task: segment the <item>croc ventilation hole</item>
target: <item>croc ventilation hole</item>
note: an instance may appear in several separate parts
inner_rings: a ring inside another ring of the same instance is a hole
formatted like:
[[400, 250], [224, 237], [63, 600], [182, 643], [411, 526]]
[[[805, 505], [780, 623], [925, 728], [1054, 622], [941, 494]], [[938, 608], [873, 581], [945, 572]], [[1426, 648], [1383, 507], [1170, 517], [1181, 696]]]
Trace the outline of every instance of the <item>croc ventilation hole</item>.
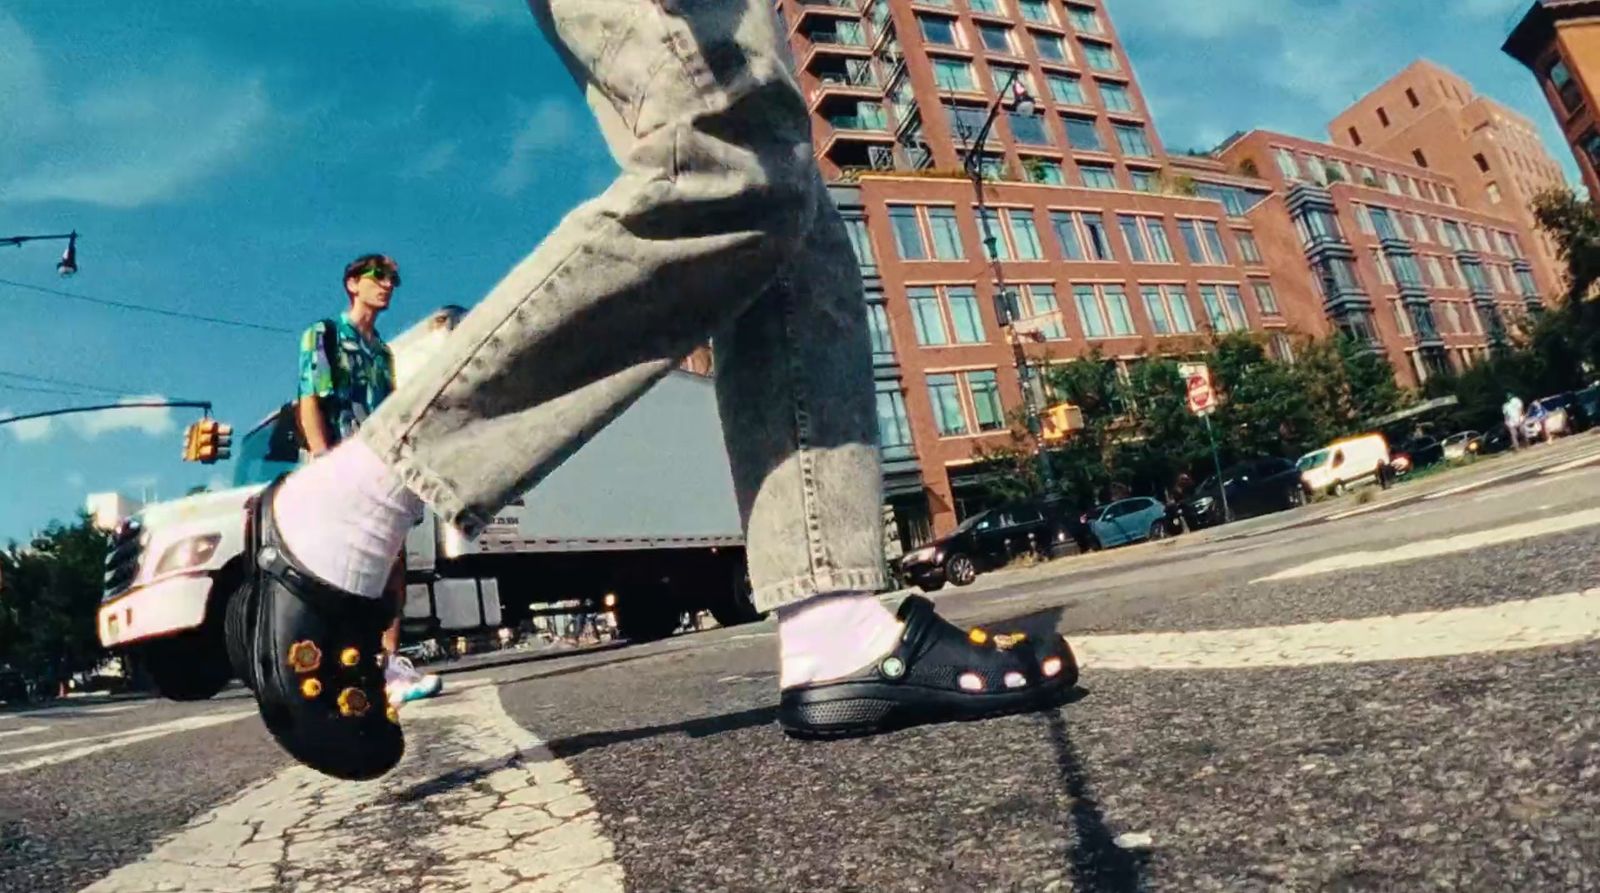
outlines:
[[1023, 674], [1017, 671], [1007, 671], [1004, 677], [1004, 683], [1007, 688], [1018, 688], [1022, 687], [1026, 684], [1026, 680]]
[[960, 675], [958, 679], [958, 685], [963, 690], [971, 692], [978, 692], [984, 690], [984, 682], [978, 674], [971, 672], [967, 672]]
[[1049, 657], [1044, 660], [1041, 665], [1041, 669], [1045, 676], [1053, 677], [1059, 674], [1062, 669], [1062, 661], [1060, 657]]

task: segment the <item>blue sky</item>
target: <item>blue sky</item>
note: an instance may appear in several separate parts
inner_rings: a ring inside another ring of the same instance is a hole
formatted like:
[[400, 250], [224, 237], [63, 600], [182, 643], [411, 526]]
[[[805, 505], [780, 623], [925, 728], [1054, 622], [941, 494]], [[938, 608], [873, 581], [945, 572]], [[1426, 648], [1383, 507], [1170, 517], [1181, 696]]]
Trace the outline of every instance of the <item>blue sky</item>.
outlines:
[[[574, 205], [603, 188], [614, 170], [576, 90], [519, 0], [235, 0], [222, 3], [9, 0], [0, 17], [0, 235], [79, 230], [81, 274], [65, 282], [54, 277], [55, 244], [0, 250], [0, 278], [114, 300], [295, 330], [343, 307], [338, 271], [356, 254], [379, 249], [400, 259], [406, 281], [383, 328], [393, 334], [439, 304], [474, 302]], [[1260, 126], [1320, 138], [1331, 114], [1420, 55], [1433, 58], [1534, 119], [1573, 179], [1572, 161], [1531, 78], [1497, 48], [1524, 0], [1108, 0], [1169, 147], [1212, 146], [1234, 130]], [[212, 400], [219, 418], [245, 428], [293, 393], [294, 336], [120, 311], [0, 284], [0, 416], [143, 395]], [[108, 490], [172, 497], [227, 472], [180, 463], [181, 431], [193, 412], [131, 410], [0, 427], [0, 542], [75, 512], [87, 493]]]

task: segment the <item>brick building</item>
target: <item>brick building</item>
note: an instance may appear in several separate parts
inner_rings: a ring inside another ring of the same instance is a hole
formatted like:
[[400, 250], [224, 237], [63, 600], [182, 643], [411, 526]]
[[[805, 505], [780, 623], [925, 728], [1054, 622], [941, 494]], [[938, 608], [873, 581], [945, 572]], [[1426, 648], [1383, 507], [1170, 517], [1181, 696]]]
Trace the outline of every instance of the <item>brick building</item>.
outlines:
[[1505, 42], [1503, 50], [1529, 68], [1537, 78], [1573, 152], [1592, 197], [1600, 200], [1600, 130], [1597, 126], [1596, 103], [1600, 98], [1600, 0], [1536, 0]]
[[[1325, 335], [1340, 327], [1386, 352], [1403, 384], [1476, 362], [1551, 282], [1543, 259], [1530, 257], [1524, 183], [1470, 170], [1480, 152], [1493, 170], [1539, 153], [1508, 138], [1526, 123], [1474, 95], [1458, 78], [1424, 63], [1406, 70], [1455, 87], [1448, 104], [1403, 77], [1380, 89], [1417, 92], [1416, 119], [1396, 115], [1390, 124], [1420, 140], [1427, 167], [1394, 140], [1344, 147], [1258, 132], [1240, 135], [1210, 157], [1168, 154], [1102, 0], [774, 0], [810, 110], [818, 159], [850, 231], [868, 290], [886, 489], [906, 546], [924, 540], [986, 504], [976, 449], [1007, 442], [1006, 416], [1024, 403], [1010, 330], [1002, 324], [984, 234], [992, 231], [1014, 313], [1025, 318], [1060, 313], [1021, 349], [1030, 367], [1063, 362], [1095, 350], [1123, 369], [1152, 357], [1198, 353], [1210, 331], [1259, 330], [1276, 356], [1292, 358], [1292, 334]], [[1031, 103], [1023, 110], [1006, 101], [980, 158], [988, 228], [979, 217], [978, 191], [962, 172], [987, 112], [1013, 77]], [[1280, 163], [1282, 151], [1297, 159], [1293, 172]]]
[[980, 161], [991, 180], [983, 187], [1003, 274], [1022, 317], [1061, 314], [1025, 352], [1031, 364], [1066, 360], [1097, 347], [1112, 363], [1133, 364], [1150, 355], [1186, 353], [1205, 330], [1287, 327], [1276, 284], [1245, 209], [1267, 196], [1220, 171], [1203, 187], [1173, 188], [1175, 175], [1115, 29], [1099, 2], [1067, 0], [940, 0], [933, 2], [781, 0], [776, 4], [811, 109], [818, 157], [846, 217], [867, 276], [888, 492], [907, 543], [950, 528], [984, 500], [973, 457], [976, 446], [1005, 442], [1006, 414], [1023, 403], [1009, 332], [1000, 325], [973, 184], [961, 172], [973, 135], [1014, 72], [1035, 106], [1029, 113], [1003, 109]]
[[1328, 130], [1335, 145], [1357, 148], [1451, 178], [1461, 205], [1512, 217], [1530, 237], [1528, 260], [1546, 281], [1556, 281], [1560, 266], [1553, 243], [1535, 226], [1532, 210], [1533, 197], [1546, 190], [1566, 187], [1562, 172], [1537, 135], [1534, 124], [1523, 115], [1491, 99], [1477, 94], [1472, 85], [1451, 71], [1426, 60], [1417, 61], [1355, 103], [1331, 122]]
[[[1254, 131], [1234, 138], [1217, 153], [1228, 166], [1257, 171], [1276, 193], [1262, 213], [1282, 206], [1293, 226], [1293, 251], [1308, 274], [1303, 281], [1332, 324], [1349, 335], [1382, 346], [1403, 385], [1417, 385], [1433, 375], [1462, 370], [1488, 356], [1495, 343], [1506, 340], [1508, 327], [1541, 306], [1541, 296], [1553, 290], [1546, 273], [1529, 259], [1529, 232], [1511, 213], [1502, 216], [1468, 202], [1469, 192], [1456, 180], [1415, 164], [1403, 164], [1384, 155], [1262, 131]], [[1298, 303], [1304, 292], [1286, 285], [1284, 297]], [[1274, 252], [1287, 248], [1274, 242]]]

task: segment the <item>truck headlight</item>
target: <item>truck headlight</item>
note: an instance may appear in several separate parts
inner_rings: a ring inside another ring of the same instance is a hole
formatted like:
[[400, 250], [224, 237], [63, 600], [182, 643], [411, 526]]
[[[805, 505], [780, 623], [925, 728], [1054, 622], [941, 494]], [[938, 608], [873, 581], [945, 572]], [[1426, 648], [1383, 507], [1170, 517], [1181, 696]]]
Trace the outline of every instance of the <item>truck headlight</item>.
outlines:
[[918, 563], [933, 560], [936, 552], [936, 547], [925, 547], [914, 551], [905, 557], [904, 561], [908, 563]]
[[195, 567], [207, 563], [213, 556], [220, 542], [221, 534], [213, 533], [185, 538], [168, 547], [163, 553], [154, 570], [154, 575]]

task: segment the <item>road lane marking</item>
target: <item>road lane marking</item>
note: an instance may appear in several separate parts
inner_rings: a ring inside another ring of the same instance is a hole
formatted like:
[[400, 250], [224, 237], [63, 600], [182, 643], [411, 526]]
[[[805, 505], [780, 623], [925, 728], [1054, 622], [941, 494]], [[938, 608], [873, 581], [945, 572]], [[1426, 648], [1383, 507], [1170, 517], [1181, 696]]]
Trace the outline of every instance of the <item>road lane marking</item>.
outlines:
[[1600, 638], [1600, 588], [1487, 606], [1318, 623], [1226, 630], [1091, 636], [1071, 641], [1083, 667], [1104, 670], [1195, 670], [1288, 667], [1437, 658], [1571, 644]]
[[1545, 469], [1539, 473], [1542, 476], [1552, 475], [1572, 470], [1600, 462], [1600, 453], [1586, 456]]
[[46, 730], [49, 727], [40, 725], [41, 726], [30, 726], [4, 731], [0, 731], [0, 738], [4, 738], [14, 736], [18, 736], [35, 733]]
[[624, 876], [602, 831], [596, 806], [566, 763], [555, 758], [538, 738], [517, 725], [503, 709], [496, 686], [464, 686], [404, 708], [409, 752], [393, 773], [373, 783], [343, 782], [296, 765], [244, 790], [159, 843], [147, 857], [116, 870], [87, 889], [86, 893], [123, 893], [156, 890], [315, 890], [544, 891], [548, 893], [620, 893]]
[[39, 756], [6, 765], [0, 765], [0, 776], [38, 769], [66, 762], [106, 751], [163, 737], [181, 732], [192, 731], [237, 721], [246, 717], [256, 715], [254, 710], [195, 716], [134, 730], [95, 737], [57, 741], [0, 751], [0, 758], [27, 753], [46, 752]]
[[1527, 475], [1531, 469], [1521, 468], [1520, 469], [1491, 477], [1463, 484], [1443, 490], [1430, 493], [1420, 497], [1426, 500], [1442, 498], [1477, 489], [1517, 477]]
[[1339, 571], [1372, 567], [1399, 562], [1439, 556], [1532, 537], [1554, 534], [1600, 524], [1600, 509], [1590, 509], [1559, 517], [1543, 518], [1498, 528], [1409, 543], [1392, 549], [1373, 551], [1356, 551], [1331, 556], [1286, 569], [1251, 582], [1256, 583], [1300, 578]]

